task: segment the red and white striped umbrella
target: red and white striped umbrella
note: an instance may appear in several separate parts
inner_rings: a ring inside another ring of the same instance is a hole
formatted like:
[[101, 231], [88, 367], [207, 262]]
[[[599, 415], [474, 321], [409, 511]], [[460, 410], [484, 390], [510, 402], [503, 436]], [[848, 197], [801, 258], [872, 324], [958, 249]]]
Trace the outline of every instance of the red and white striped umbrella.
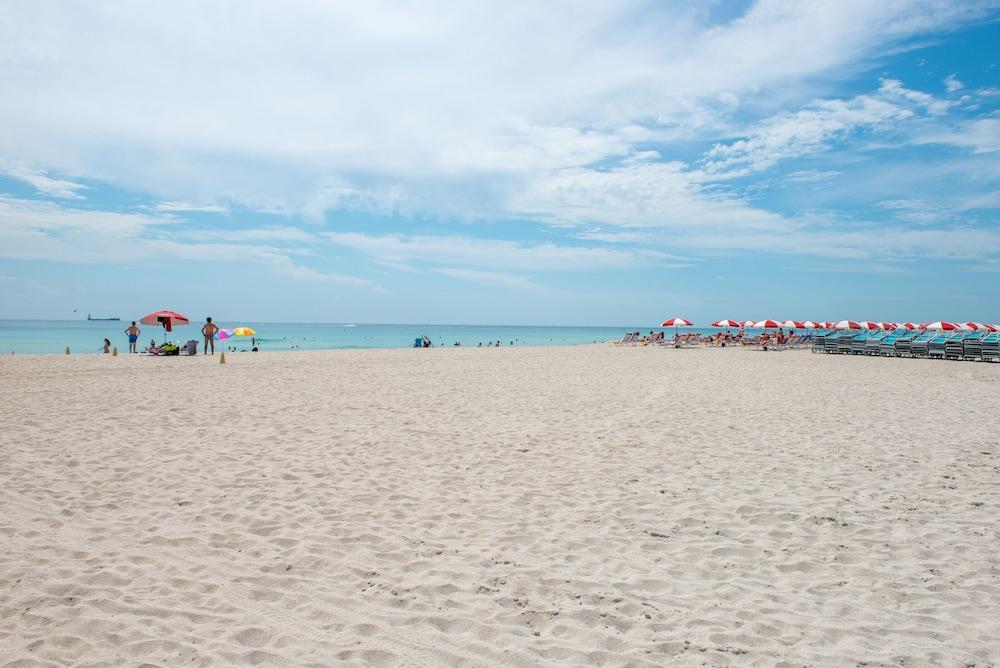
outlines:
[[863, 329], [860, 323], [853, 321], [847, 320], [843, 320], [834, 324], [832, 328], [838, 329], [842, 329], [859, 330]]
[[805, 329], [820, 329], [824, 328], [824, 323], [806, 320], [800, 323], [800, 328]]
[[794, 328], [802, 328], [802, 323], [797, 321], [791, 320], [785, 320], [780, 324], [784, 327], [796, 329]]
[[668, 327], [693, 326], [693, 322], [683, 318], [675, 317], [665, 320], [661, 325], [661, 327]]
[[910, 330], [914, 330], [918, 329], [918, 325], [910, 322], [897, 322], [892, 324], [897, 328], [901, 328]]
[[753, 324], [753, 327], [759, 329], [778, 328], [784, 326], [779, 322], [774, 320], [766, 319], [757, 322]]
[[958, 325], [954, 323], [941, 321], [921, 325], [921, 329], [927, 330], [944, 331], [953, 331], [958, 329]]
[[725, 328], [736, 327], [740, 327], [742, 323], [727, 319], [721, 319], [723, 320], [718, 320], [712, 323], [712, 327]]
[[870, 321], [862, 321], [858, 323], [860, 325], [861, 329], [873, 331], [874, 330], [881, 330], [882, 326], [878, 323]]
[[754, 327], [755, 321], [751, 320], [746, 320], [741, 323], [741, 326], [750, 328]]
[[897, 329], [897, 324], [890, 322], [881, 322], [877, 324], [879, 324], [881, 329], [888, 331], [891, 331]]
[[988, 332], [996, 332], [1000, 331], [1000, 325], [989, 323], [991, 324], [986, 324], [985, 327]]
[[971, 322], [959, 323], [959, 328], [966, 331], [977, 331], [986, 329], [986, 325], [982, 323], [978, 323], [969, 321]]
[[829, 321], [825, 321], [824, 320], [823, 325], [825, 329], [833, 329], [836, 327], [836, 323], [834, 322]]

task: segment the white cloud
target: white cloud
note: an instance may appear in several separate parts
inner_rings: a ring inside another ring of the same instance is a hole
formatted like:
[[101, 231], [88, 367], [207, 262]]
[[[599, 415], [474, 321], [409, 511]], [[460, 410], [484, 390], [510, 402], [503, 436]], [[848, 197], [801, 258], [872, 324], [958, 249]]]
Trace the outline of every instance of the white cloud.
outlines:
[[457, 268], [441, 268], [434, 270], [441, 274], [468, 281], [493, 287], [498, 286], [511, 288], [536, 290], [540, 287], [529, 279], [523, 276], [506, 273]]
[[611, 232], [598, 230], [581, 232], [574, 235], [575, 238], [585, 240], [616, 244], [632, 244], [650, 241], [652, 237], [649, 233], [638, 231], [615, 231]]
[[837, 177], [841, 172], [834, 170], [802, 170], [785, 175], [782, 180], [789, 183], [818, 183], [828, 181]]
[[[260, 265], [277, 275], [299, 280], [355, 287], [377, 287], [372, 280], [319, 271], [294, 263], [291, 256], [309, 253], [300, 249], [277, 247], [245, 239], [241, 242], [207, 242], [185, 241], [198, 235], [184, 230], [181, 219], [165, 214], [134, 214], [76, 209], [48, 203], [0, 196], [0, 258], [85, 263], [107, 261], [150, 264], [160, 262], [165, 258], [209, 262]], [[288, 230], [277, 230], [284, 240], [290, 236]], [[257, 240], [266, 241], [267, 234], [259, 234]], [[267, 230], [257, 230], [247, 234], [263, 233]], [[208, 231], [207, 237], [219, 237]]]
[[180, 236], [186, 240], [203, 242], [210, 241], [224, 241], [232, 243], [263, 242], [289, 244], [314, 244], [322, 241], [316, 235], [297, 227], [283, 225], [279, 226], [255, 228], [220, 229], [192, 229], [175, 236]]
[[895, 218], [904, 221], [920, 225], [938, 225], [957, 222], [963, 209], [940, 202], [916, 198], [918, 199], [902, 199], [882, 201], [879, 205], [893, 212]]
[[694, 228], [719, 230], [752, 228], [767, 229], [786, 226], [787, 222], [781, 216], [750, 207], [742, 199], [704, 188], [705, 175], [688, 171], [682, 162], [623, 165], [604, 170], [583, 168], [566, 169], [539, 180], [512, 198], [508, 208], [520, 215], [563, 225], [580, 225], [591, 223], [639, 228], [668, 228], [684, 230]]
[[964, 88], [964, 83], [957, 78], [954, 74], [953, 74], [946, 77], [944, 81], [947, 92], [953, 93], [958, 91]]
[[0, 160], [0, 173], [26, 183], [34, 187], [39, 193], [61, 199], [85, 199], [78, 191], [87, 189], [86, 185], [49, 176], [43, 171], [29, 168], [23, 165], [15, 164], [4, 164], [5, 161]]
[[716, 144], [705, 154], [704, 169], [711, 178], [733, 178], [768, 169], [783, 160], [796, 158], [827, 150], [832, 142], [853, 132], [883, 127], [913, 118], [922, 113], [936, 116], [946, 113], [952, 103], [938, 99], [928, 94], [905, 88], [898, 80], [884, 79], [875, 95], [860, 95], [847, 100], [817, 100], [798, 112], [784, 112], [759, 122], [747, 133], [746, 138], [727, 144]]
[[990, 153], [1000, 150], [1000, 118], [982, 118], [965, 121], [950, 128], [927, 132], [914, 139], [914, 143], [920, 144], [941, 143], [972, 149], [973, 153]]
[[750, 232], [741, 232], [726, 236], [704, 235], [695, 234], [685, 241], [696, 247], [706, 249], [714, 248], [727, 251], [747, 251], [872, 261], [936, 259], [949, 260], [981, 260], [1000, 253], [1000, 231], [956, 225], [944, 228], [916, 229], [870, 225], [842, 225], [838, 227], [818, 226], [798, 230], [795, 234], [778, 234], [766, 235]]
[[[319, 271], [300, 263], [329, 246], [352, 249], [384, 267], [407, 271], [432, 270], [466, 280], [530, 282], [522, 273], [677, 266], [702, 248], [722, 253], [749, 250], [864, 259], [894, 257], [980, 257], [995, 252], [993, 232], [964, 227], [910, 231], [862, 223], [846, 228], [834, 213], [777, 214], [730, 190], [726, 179], [761, 172], [787, 160], [821, 153], [842, 138], [878, 129], [919, 126], [918, 143], [950, 143], [984, 153], [998, 150], [997, 118], [946, 123], [956, 104], [886, 78], [876, 92], [843, 99], [817, 99], [813, 83], [863, 66], [913, 34], [952, 27], [981, 15], [988, 4], [929, 2], [757, 2], [736, 20], [713, 26], [703, 4], [621, 2], [492, 4], [466, 3], [299, 3], [293, 11], [260, 1], [229, 7], [192, 1], [141, 7], [117, 3], [65, 3], [54, 11], [36, 3], [0, 5], [0, 154], [20, 166], [21, 178], [53, 197], [79, 198], [85, 186], [52, 175], [97, 180], [152, 195], [158, 202], [141, 214], [94, 212], [6, 200], [0, 203], [0, 257], [124, 261], [162, 253], [168, 257], [253, 263], [279, 276], [340, 285], [371, 286], [367, 279]], [[595, 244], [513, 242], [461, 236], [323, 233], [318, 226], [196, 230], [182, 221], [185, 213], [237, 214], [244, 207], [322, 221], [331, 209], [390, 215], [531, 220], [569, 229], [549, 231]], [[701, 141], [719, 141], [697, 165], [675, 159], [674, 140]], [[824, 181], [838, 174], [834, 169], [804, 169], [780, 178], [790, 184]], [[899, 221], [928, 224], [927, 207], [893, 208]]]
[[165, 202], [156, 203], [151, 209], [160, 212], [191, 212], [214, 213], [222, 213], [228, 211], [227, 207], [215, 204], [198, 204], [180, 201]]
[[373, 235], [331, 232], [323, 235], [333, 244], [363, 253], [383, 262], [426, 262], [446, 265], [507, 270], [554, 271], [589, 271], [629, 267], [658, 260], [661, 256], [657, 253], [619, 249], [558, 245], [549, 243], [529, 244], [511, 241], [448, 236], [435, 236]]
[[914, 103], [924, 108], [929, 114], [937, 116], [945, 114], [956, 103], [952, 101], [939, 99], [930, 94], [906, 88], [899, 80], [891, 79], [883, 79], [879, 91], [882, 95], [888, 98]]
[[[781, 87], [789, 105], [802, 101], [786, 92], [810, 87], [790, 85], [852, 65], [914, 34], [950, 27], [984, 14], [987, 3], [866, 2], [760, 2], [726, 25], [711, 24], [706, 6], [629, 0], [571, 3], [297, 3], [294, 10], [263, 2], [244, 2], [239, 8], [192, 1], [153, 6], [104, 3], [63, 3], [56, 11], [37, 3], [5, 3], [0, 9], [0, 154], [49, 173], [82, 175], [162, 198], [166, 210], [223, 202], [320, 218], [332, 207], [477, 215], [555, 173], [634, 153], [637, 143], [692, 135], [728, 124], [728, 115], [748, 97]], [[79, 190], [63, 185], [64, 197]]]

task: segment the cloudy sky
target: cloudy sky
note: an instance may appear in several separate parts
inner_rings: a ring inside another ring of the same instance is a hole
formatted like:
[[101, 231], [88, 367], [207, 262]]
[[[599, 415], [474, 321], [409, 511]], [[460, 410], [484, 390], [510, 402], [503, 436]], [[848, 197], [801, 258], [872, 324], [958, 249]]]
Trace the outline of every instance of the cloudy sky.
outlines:
[[644, 325], [677, 313], [701, 322], [721, 317], [902, 320], [1000, 319], [1000, 3], [979, 1], [525, 2], [62, 2], [8, 1], [0, 8], [0, 317], [65, 318], [88, 312], [132, 317], [159, 308], [256, 321]]

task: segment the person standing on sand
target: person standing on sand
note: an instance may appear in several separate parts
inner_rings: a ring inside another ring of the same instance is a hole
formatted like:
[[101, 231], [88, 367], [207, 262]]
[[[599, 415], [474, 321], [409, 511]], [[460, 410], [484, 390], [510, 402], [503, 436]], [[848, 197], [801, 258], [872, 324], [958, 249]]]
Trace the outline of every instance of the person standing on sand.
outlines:
[[206, 317], [206, 323], [201, 330], [205, 340], [203, 354], [208, 354], [210, 347], [211, 349], [211, 354], [214, 355], [214, 345], [215, 335], [219, 329], [212, 321], [212, 317]]
[[137, 353], [137, 340], [141, 330], [137, 326], [135, 321], [132, 321], [131, 325], [124, 331], [128, 335], [129, 347], [129, 353]]

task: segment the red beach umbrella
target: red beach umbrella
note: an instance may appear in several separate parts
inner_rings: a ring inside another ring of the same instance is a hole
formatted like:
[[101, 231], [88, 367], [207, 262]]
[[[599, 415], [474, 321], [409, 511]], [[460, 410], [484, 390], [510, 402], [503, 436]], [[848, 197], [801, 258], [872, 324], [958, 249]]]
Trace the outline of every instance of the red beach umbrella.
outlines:
[[741, 323], [741, 326], [744, 327], [750, 328], [754, 327], [755, 321], [751, 320], [746, 320]]
[[794, 329], [798, 329], [802, 328], [802, 323], [798, 321], [790, 320], [786, 320], [781, 323], [781, 326]]
[[902, 328], [910, 330], [914, 330], [918, 329], [918, 325], [910, 322], [897, 322], [892, 324], [897, 328]]
[[968, 331], [975, 331], [984, 330], [988, 327], [982, 323], [970, 322], [959, 323], [959, 328]]
[[757, 322], [753, 324], [753, 327], [758, 329], [762, 328], [766, 329], [773, 328], [778, 328], [784, 326], [779, 322], [774, 320], [766, 319]]
[[833, 328], [840, 329], [861, 330], [862, 328], [861, 324], [857, 322], [848, 320], [843, 320], [833, 324]]
[[822, 329], [825, 325], [821, 322], [816, 322], [807, 320], [800, 323], [800, 328], [805, 329]]
[[987, 331], [992, 332], [996, 332], [1000, 331], [1000, 325], [994, 324], [986, 324], [985, 327]]
[[174, 325], [185, 325], [189, 324], [189, 319], [181, 314], [175, 312], [163, 310], [152, 313], [140, 319], [140, 323], [148, 325], [163, 325], [165, 332], [172, 332]]
[[878, 330], [883, 329], [880, 323], [873, 322], [869, 321], [863, 321], [859, 323], [861, 329], [868, 330]]
[[929, 323], [920, 327], [925, 330], [948, 331], [953, 331], [959, 328], [957, 324], [949, 322], [939, 321], [937, 322]]
[[721, 319], [723, 320], [718, 320], [712, 323], [712, 327], [725, 328], [736, 327], [740, 327], [742, 323], [735, 321], [727, 319]]
[[891, 331], [897, 329], [897, 325], [893, 323], [889, 322], [881, 322], [877, 324], [879, 324], [881, 329], [883, 329], [887, 331]]

